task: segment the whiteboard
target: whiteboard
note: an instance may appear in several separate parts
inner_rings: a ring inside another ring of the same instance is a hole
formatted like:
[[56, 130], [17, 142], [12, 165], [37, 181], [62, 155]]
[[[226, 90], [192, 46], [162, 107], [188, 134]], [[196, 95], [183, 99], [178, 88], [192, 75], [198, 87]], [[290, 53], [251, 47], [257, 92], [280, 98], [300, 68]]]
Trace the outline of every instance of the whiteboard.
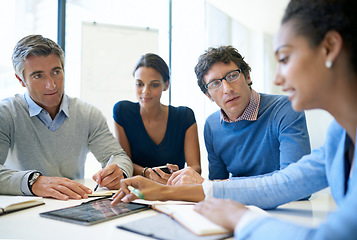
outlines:
[[122, 26], [84, 22], [82, 25], [82, 43], [81, 66], [81, 86], [80, 95], [81, 99], [90, 103], [99, 108], [107, 119], [110, 129], [113, 130], [113, 121], [112, 112], [114, 104], [121, 100], [137, 101], [136, 98], [134, 86], [133, 70], [141, 55], [149, 52], [158, 54], [158, 30], [154, 29]]

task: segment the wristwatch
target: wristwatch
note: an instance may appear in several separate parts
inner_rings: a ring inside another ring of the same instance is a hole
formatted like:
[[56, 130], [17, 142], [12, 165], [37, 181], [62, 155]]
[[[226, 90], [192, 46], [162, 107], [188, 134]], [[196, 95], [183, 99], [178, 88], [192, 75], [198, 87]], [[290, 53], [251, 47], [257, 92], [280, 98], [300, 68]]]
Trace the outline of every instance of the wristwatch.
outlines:
[[32, 187], [33, 185], [38, 179], [42, 174], [39, 172], [33, 172], [35, 173], [31, 173], [29, 177], [28, 184], [29, 189], [33, 195], [35, 195], [32, 191]]

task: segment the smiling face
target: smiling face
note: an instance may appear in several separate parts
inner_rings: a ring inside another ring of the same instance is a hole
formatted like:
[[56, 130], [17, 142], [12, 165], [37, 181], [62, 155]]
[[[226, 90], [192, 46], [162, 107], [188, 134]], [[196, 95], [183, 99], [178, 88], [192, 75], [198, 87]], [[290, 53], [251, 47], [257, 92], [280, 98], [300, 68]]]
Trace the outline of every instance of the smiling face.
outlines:
[[52, 117], [56, 115], [60, 106], [64, 91], [64, 74], [61, 62], [59, 57], [55, 54], [51, 54], [47, 56], [34, 56], [32, 55], [26, 58], [24, 62], [24, 72], [23, 70], [24, 79], [22, 80], [16, 75], [23, 87], [26, 87], [32, 100], [37, 104], [48, 112]]
[[289, 92], [289, 99], [292, 103], [292, 107], [297, 111], [318, 108], [326, 109], [325, 106], [330, 105], [334, 95], [335, 80], [329, 73], [329, 69], [325, 66], [326, 58], [326, 50], [323, 46], [323, 44], [312, 48], [311, 46], [305, 37], [295, 34], [293, 22], [289, 21], [280, 28], [274, 43], [275, 54], [278, 62], [278, 66], [274, 83], [282, 86], [283, 90]]
[[149, 67], [139, 67], [135, 72], [134, 76], [136, 84], [136, 92], [137, 98], [141, 107], [148, 108], [160, 105], [160, 101], [163, 90], [164, 92], [168, 87], [168, 81], [164, 83], [162, 75], [157, 71], [153, 68]]
[[[215, 90], [208, 90], [208, 94], [205, 94], [213, 101], [215, 101], [218, 106], [225, 112], [229, 119], [234, 121], [242, 114], [249, 103], [251, 95], [251, 90], [248, 84], [251, 80], [249, 74], [247, 80], [242, 73], [240, 74], [240, 78], [233, 82], [229, 83], [223, 79], [222, 85], [219, 89]], [[203, 78], [206, 84], [216, 79], [220, 79], [224, 77], [229, 73], [233, 71], [238, 69], [237, 65], [231, 61], [227, 64], [222, 62], [218, 62], [214, 64]]]

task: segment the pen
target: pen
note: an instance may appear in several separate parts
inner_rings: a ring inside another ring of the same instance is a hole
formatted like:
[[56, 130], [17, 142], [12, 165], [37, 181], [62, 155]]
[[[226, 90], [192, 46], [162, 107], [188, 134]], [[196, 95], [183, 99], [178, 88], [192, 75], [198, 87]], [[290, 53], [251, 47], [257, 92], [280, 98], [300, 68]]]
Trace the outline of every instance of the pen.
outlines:
[[145, 199], [144, 194], [138, 189], [133, 188], [135, 187], [129, 186], [128, 187], [129, 191], [135, 195], [139, 198], [144, 200]]
[[[111, 155], [111, 156], [108, 161], [106, 165], [107, 166], [111, 164], [114, 157], [114, 155]], [[93, 192], [94, 192], [98, 189], [99, 185], [100, 184], [96, 184], [96, 185]]]

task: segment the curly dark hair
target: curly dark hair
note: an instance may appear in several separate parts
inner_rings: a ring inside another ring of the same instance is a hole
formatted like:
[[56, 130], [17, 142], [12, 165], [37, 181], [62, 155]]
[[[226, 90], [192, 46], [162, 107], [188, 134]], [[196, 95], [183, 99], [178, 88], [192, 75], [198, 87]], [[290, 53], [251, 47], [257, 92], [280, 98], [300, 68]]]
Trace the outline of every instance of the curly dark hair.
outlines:
[[[197, 77], [197, 81], [198, 85], [203, 93], [205, 94], [209, 91], [205, 87], [204, 77], [213, 65], [218, 62], [222, 62], [227, 64], [231, 62], [235, 63], [242, 72], [246, 79], [248, 77], [251, 70], [250, 66], [242, 59], [244, 59], [234, 47], [230, 46], [221, 46], [217, 48], [210, 48], [203, 54], [199, 57], [197, 65], [195, 67], [195, 72]], [[251, 86], [252, 82], [247, 85]]]
[[357, 6], [357, 0], [291, 0], [286, 9], [282, 20], [282, 24], [292, 20], [293, 25], [295, 30], [298, 35], [302, 35], [308, 39], [310, 45], [314, 47], [320, 44], [327, 32], [333, 30], [339, 32], [343, 39], [344, 47], [349, 51], [351, 63], [356, 73], [357, 69], [357, 50], [355, 47], [357, 44], [357, 12], [356, 14]]

